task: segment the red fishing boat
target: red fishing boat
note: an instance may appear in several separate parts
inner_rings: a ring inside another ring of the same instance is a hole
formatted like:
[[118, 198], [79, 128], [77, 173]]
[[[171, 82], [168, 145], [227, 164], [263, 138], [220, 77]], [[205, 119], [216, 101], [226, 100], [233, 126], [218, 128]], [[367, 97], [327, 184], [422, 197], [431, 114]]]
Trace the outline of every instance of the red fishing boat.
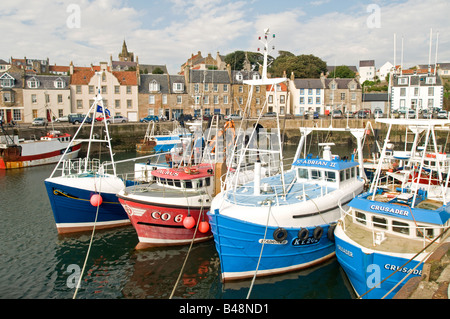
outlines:
[[[155, 246], [166, 246], [181, 245], [209, 240], [212, 236], [206, 214], [209, 209], [211, 201], [217, 191], [215, 173], [226, 173], [222, 169], [224, 165], [203, 163], [192, 166], [183, 166], [176, 168], [165, 168], [157, 169], [151, 172], [154, 178], [152, 183], [128, 187], [117, 194], [118, 198], [128, 215], [137, 233], [140, 242], [135, 249], [143, 249]], [[215, 165], [220, 165], [218, 171]]]

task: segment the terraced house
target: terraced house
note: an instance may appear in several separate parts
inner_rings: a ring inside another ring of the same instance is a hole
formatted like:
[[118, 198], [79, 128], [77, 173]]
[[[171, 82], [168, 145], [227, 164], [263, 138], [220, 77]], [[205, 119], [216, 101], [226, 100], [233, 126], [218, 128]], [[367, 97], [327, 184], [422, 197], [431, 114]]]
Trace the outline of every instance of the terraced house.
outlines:
[[100, 80], [101, 94], [103, 98], [104, 105], [110, 110], [111, 116], [116, 115], [122, 115], [127, 117], [130, 121], [134, 122], [139, 120], [138, 115], [138, 78], [136, 72], [124, 71], [111, 71], [111, 68], [103, 61], [100, 66], [92, 67], [89, 71], [84, 70], [74, 71], [72, 67], [70, 71], [71, 77], [71, 84], [72, 112], [86, 114], [93, 103], [93, 96], [96, 94], [95, 89], [99, 84], [99, 77], [95, 76], [96, 72], [100, 72]]
[[0, 90], [1, 95], [0, 108], [0, 116], [3, 122], [3, 123], [20, 122], [24, 122], [23, 90], [24, 84], [25, 72], [14, 67], [13, 67], [6, 72], [0, 73]]
[[[239, 71], [231, 70], [230, 66], [228, 66], [228, 73], [229, 71], [232, 87], [232, 113], [242, 115], [246, 108], [247, 98], [251, 87], [242, 82], [246, 80], [259, 79], [262, 77], [258, 71], [251, 71], [245, 70]], [[266, 86], [253, 86], [252, 98], [250, 102], [250, 106], [247, 107], [250, 113], [245, 115], [253, 117], [259, 116], [263, 111], [263, 107], [266, 100]]]
[[32, 122], [33, 119], [37, 117], [46, 117], [49, 122], [53, 119], [67, 115], [71, 113], [70, 82], [70, 77], [63, 75], [29, 75], [25, 77], [25, 83], [23, 91], [24, 115], [24, 122]]

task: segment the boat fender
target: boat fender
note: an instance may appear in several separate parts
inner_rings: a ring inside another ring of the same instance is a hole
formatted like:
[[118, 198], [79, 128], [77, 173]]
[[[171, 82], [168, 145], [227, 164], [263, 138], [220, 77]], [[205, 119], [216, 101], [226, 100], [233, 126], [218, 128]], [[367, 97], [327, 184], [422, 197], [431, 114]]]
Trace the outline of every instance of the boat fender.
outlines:
[[328, 229], [327, 236], [329, 240], [334, 242], [335, 240], [334, 232], [336, 227], [336, 223], [334, 223], [330, 225]]
[[284, 241], [287, 237], [287, 232], [284, 228], [280, 227], [276, 229], [273, 234], [273, 238], [278, 242], [280, 242]]
[[318, 240], [322, 237], [323, 233], [323, 228], [321, 226], [317, 226], [314, 230], [313, 235], [314, 238]]
[[306, 240], [309, 236], [309, 230], [306, 228], [301, 228], [298, 233], [298, 237], [301, 241]]

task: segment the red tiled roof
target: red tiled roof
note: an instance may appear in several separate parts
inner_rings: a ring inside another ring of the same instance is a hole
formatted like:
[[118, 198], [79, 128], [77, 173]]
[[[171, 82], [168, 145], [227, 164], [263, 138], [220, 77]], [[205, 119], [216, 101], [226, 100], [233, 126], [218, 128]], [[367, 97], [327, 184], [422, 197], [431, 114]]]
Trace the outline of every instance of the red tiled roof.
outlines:
[[112, 71], [113, 74], [118, 80], [121, 85], [138, 85], [138, 81], [137, 79], [136, 72], [132, 71]]
[[71, 84], [76, 85], [88, 85], [91, 79], [95, 74], [95, 71], [89, 71], [83, 70], [81, 71], [74, 71], [73, 75], [71, 77]]

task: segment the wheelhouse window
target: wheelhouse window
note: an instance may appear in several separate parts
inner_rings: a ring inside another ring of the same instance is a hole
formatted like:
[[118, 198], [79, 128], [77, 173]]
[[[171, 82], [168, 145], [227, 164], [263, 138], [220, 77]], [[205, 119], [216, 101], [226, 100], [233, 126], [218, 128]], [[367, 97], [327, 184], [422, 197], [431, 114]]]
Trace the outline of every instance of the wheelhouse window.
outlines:
[[408, 223], [404, 223], [399, 221], [393, 220], [392, 223], [392, 230], [395, 232], [397, 232], [404, 235], [409, 235], [409, 225]]
[[336, 172], [332, 171], [325, 171], [325, 180], [329, 182], [336, 182]]
[[366, 215], [364, 213], [357, 211], [355, 213], [356, 221], [361, 224], [366, 225]]
[[303, 168], [299, 168], [298, 171], [298, 178], [307, 179], [308, 179], [308, 170]]
[[372, 217], [373, 226], [378, 228], [387, 229], [387, 222], [386, 218], [375, 216]]
[[416, 230], [416, 236], [420, 238], [425, 238], [423, 237], [429, 238], [433, 238], [434, 236], [434, 229], [430, 228], [426, 228], [426, 226], [423, 226], [419, 225]]
[[311, 170], [311, 179], [316, 180], [322, 179], [321, 178], [321, 172], [318, 170]]

